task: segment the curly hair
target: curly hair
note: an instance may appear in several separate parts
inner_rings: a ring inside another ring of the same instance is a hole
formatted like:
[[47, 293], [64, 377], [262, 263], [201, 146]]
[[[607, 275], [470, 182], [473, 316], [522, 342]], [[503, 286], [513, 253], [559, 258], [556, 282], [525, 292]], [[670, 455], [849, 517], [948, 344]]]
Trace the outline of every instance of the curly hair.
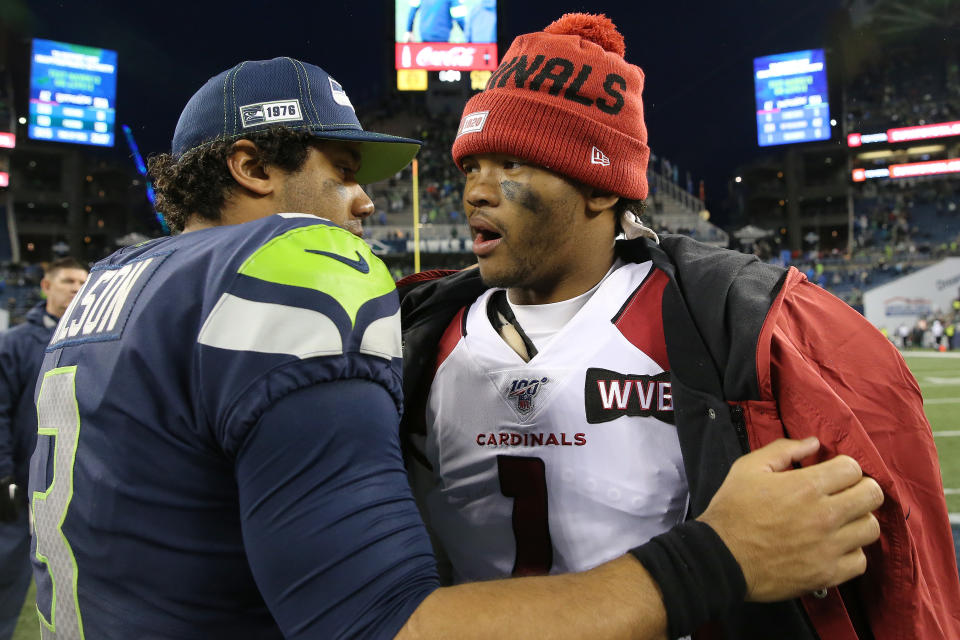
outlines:
[[167, 153], [155, 155], [148, 159], [148, 167], [156, 192], [156, 207], [161, 213], [173, 233], [181, 232], [189, 216], [195, 214], [206, 220], [218, 223], [223, 205], [237, 185], [227, 167], [227, 160], [236, 141], [241, 138], [251, 141], [256, 145], [259, 162], [293, 173], [301, 169], [307, 157], [308, 148], [318, 140], [309, 133], [282, 127], [277, 127], [224, 140], [216, 140], [191, 150], [178, 159]]

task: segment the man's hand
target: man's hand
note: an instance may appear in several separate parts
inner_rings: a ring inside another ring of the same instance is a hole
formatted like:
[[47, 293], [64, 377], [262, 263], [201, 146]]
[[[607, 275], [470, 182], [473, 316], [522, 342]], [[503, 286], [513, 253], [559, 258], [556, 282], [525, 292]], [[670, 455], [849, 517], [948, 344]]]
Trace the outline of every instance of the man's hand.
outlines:
[[800, 441], [778, 440], [737, 460], [706, 510], [698, 519], [708, 524], [719, 534], [741, 566], [747, 585], [747, 601], [778, 601], [839, 584], [865, 572], [867, 560], [861, 548], [876, 541], [880, 533], [879, 523], [872, 513], [883, 503], [883, 492], [872, 478], [864, 478], [857, 462], [848, 456], [839, 456], [828, 461], [801, 469], [792, 469], [792, 464], [815, 453], [820, 447], [815, 437]]
[[8, 476], [0, 479], [0, 522], [8, 523], [16, 521], [18, 514], [18, 506], [17, 502], [18, 494], [18, 488], [14, 481], [13, 477]]

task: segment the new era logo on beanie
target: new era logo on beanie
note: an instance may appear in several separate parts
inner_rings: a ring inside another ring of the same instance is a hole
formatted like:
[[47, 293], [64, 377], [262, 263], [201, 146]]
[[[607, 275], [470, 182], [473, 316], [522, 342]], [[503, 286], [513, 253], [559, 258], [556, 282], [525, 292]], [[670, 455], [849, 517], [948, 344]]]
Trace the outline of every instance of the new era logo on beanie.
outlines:
[[[485, 88], [467, 102], [452, 152], [455, 163], [462, 169], [462, 158], [477, 153], [509, 153], [590, 185], [634, 200], [647, 197], [646, 171], [649, 153], [641, 96], [644, 82], [643, 70], [624, 61], [625, 43], [615, 25], [603, 15], [567, 14], [540, 32], [517, 36]], [[477, 124], [476, 115], [483, 113], [483, 121]]]
[[191, 97], [180, 116], [173, 138], [172, 153], [177, 158], [213, 142], [237, 139], [256, 131], [281, 126], [309, 132], [317, 138], [358, 142], [362, 165], [356, 179], [362, 183], [374, 182], [391, 176], [408, 164], [419, 149], [420, 141], [363, 130], [344, 88], [320, 67], [287, 57], [269, 60], [245, 61], [213, 77]]
[[610, 166], [611, 162], [609, 158], [599, 149], [595, 145], [591, 152], [591, 164], [598, 164], [604, 166]]

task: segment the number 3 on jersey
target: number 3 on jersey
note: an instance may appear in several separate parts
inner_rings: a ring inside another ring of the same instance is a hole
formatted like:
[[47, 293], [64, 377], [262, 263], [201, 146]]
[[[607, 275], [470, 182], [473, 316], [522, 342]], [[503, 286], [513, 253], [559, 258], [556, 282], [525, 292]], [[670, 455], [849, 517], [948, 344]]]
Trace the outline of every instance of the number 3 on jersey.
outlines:
[[516, 545], [516, 558], [512, 576], [543, 575], [549, 573], [552, 566], [553, 549], [549, 530], [547, 492], [544, 462], [541, 458], [497, 455], [499, 481], [502, 495], [513, 498], [512, 524]]
[[45, 492], [34, 492], [32, 503], [36, 541], [36, 558], [47, 565], [52, 588], [49, 600], [51, 616], [48, 622], [40, 612], [41, 634], [42, 639], [83, 640], [84, 636], [77, 597], [77, 566], [72, 550], [62, 530], [73, 493], [73, 474], [80, 428], [80, 420], [75, 386], [76, 366], [55, 368], [45, 374], [37, 401], [38, 421], [38, 435], [52, 436], [55, 440], [52, 448], [53, 464], [53, 478]]

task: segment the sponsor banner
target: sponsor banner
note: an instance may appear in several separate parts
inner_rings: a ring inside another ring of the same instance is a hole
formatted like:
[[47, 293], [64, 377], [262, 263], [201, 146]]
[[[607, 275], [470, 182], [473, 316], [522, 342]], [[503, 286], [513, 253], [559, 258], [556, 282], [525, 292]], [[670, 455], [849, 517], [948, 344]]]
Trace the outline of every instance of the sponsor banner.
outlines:
[[960, 121], [949, 122], [888, 129], [885, 133], [874, 133], [870, 134], [852, 133], [848, 134], [847, 139], [848, 147], [858, 147], [864, 144], [887, 142], [893, 143], [918, 140], [925, 140], [960, 135]]
[[893, 142], [919, 140], [960, 135], [960, 120], [951, 122], [889, 129], [887, 132], [888, 141]]
[[923, 176], [960, 172], [960, 158], [924, 162], [900, 164], [889, 165], [890, 177], [895, 178]]
[[445, 43], [431, 42], [429, 43], [395, 43], [396, 69], [453, 70], [495, 70], [497, 66], [497, 58], [496, 43]]
[[893, 164], [885, 168], [875, 169], [867, 169], [857, 168], [852, 171], [852, 182], [862, 182], [868, 179], [881, 178], [905, 178], [955, 173], [960, 173], [960, 158], [913, 163]]

